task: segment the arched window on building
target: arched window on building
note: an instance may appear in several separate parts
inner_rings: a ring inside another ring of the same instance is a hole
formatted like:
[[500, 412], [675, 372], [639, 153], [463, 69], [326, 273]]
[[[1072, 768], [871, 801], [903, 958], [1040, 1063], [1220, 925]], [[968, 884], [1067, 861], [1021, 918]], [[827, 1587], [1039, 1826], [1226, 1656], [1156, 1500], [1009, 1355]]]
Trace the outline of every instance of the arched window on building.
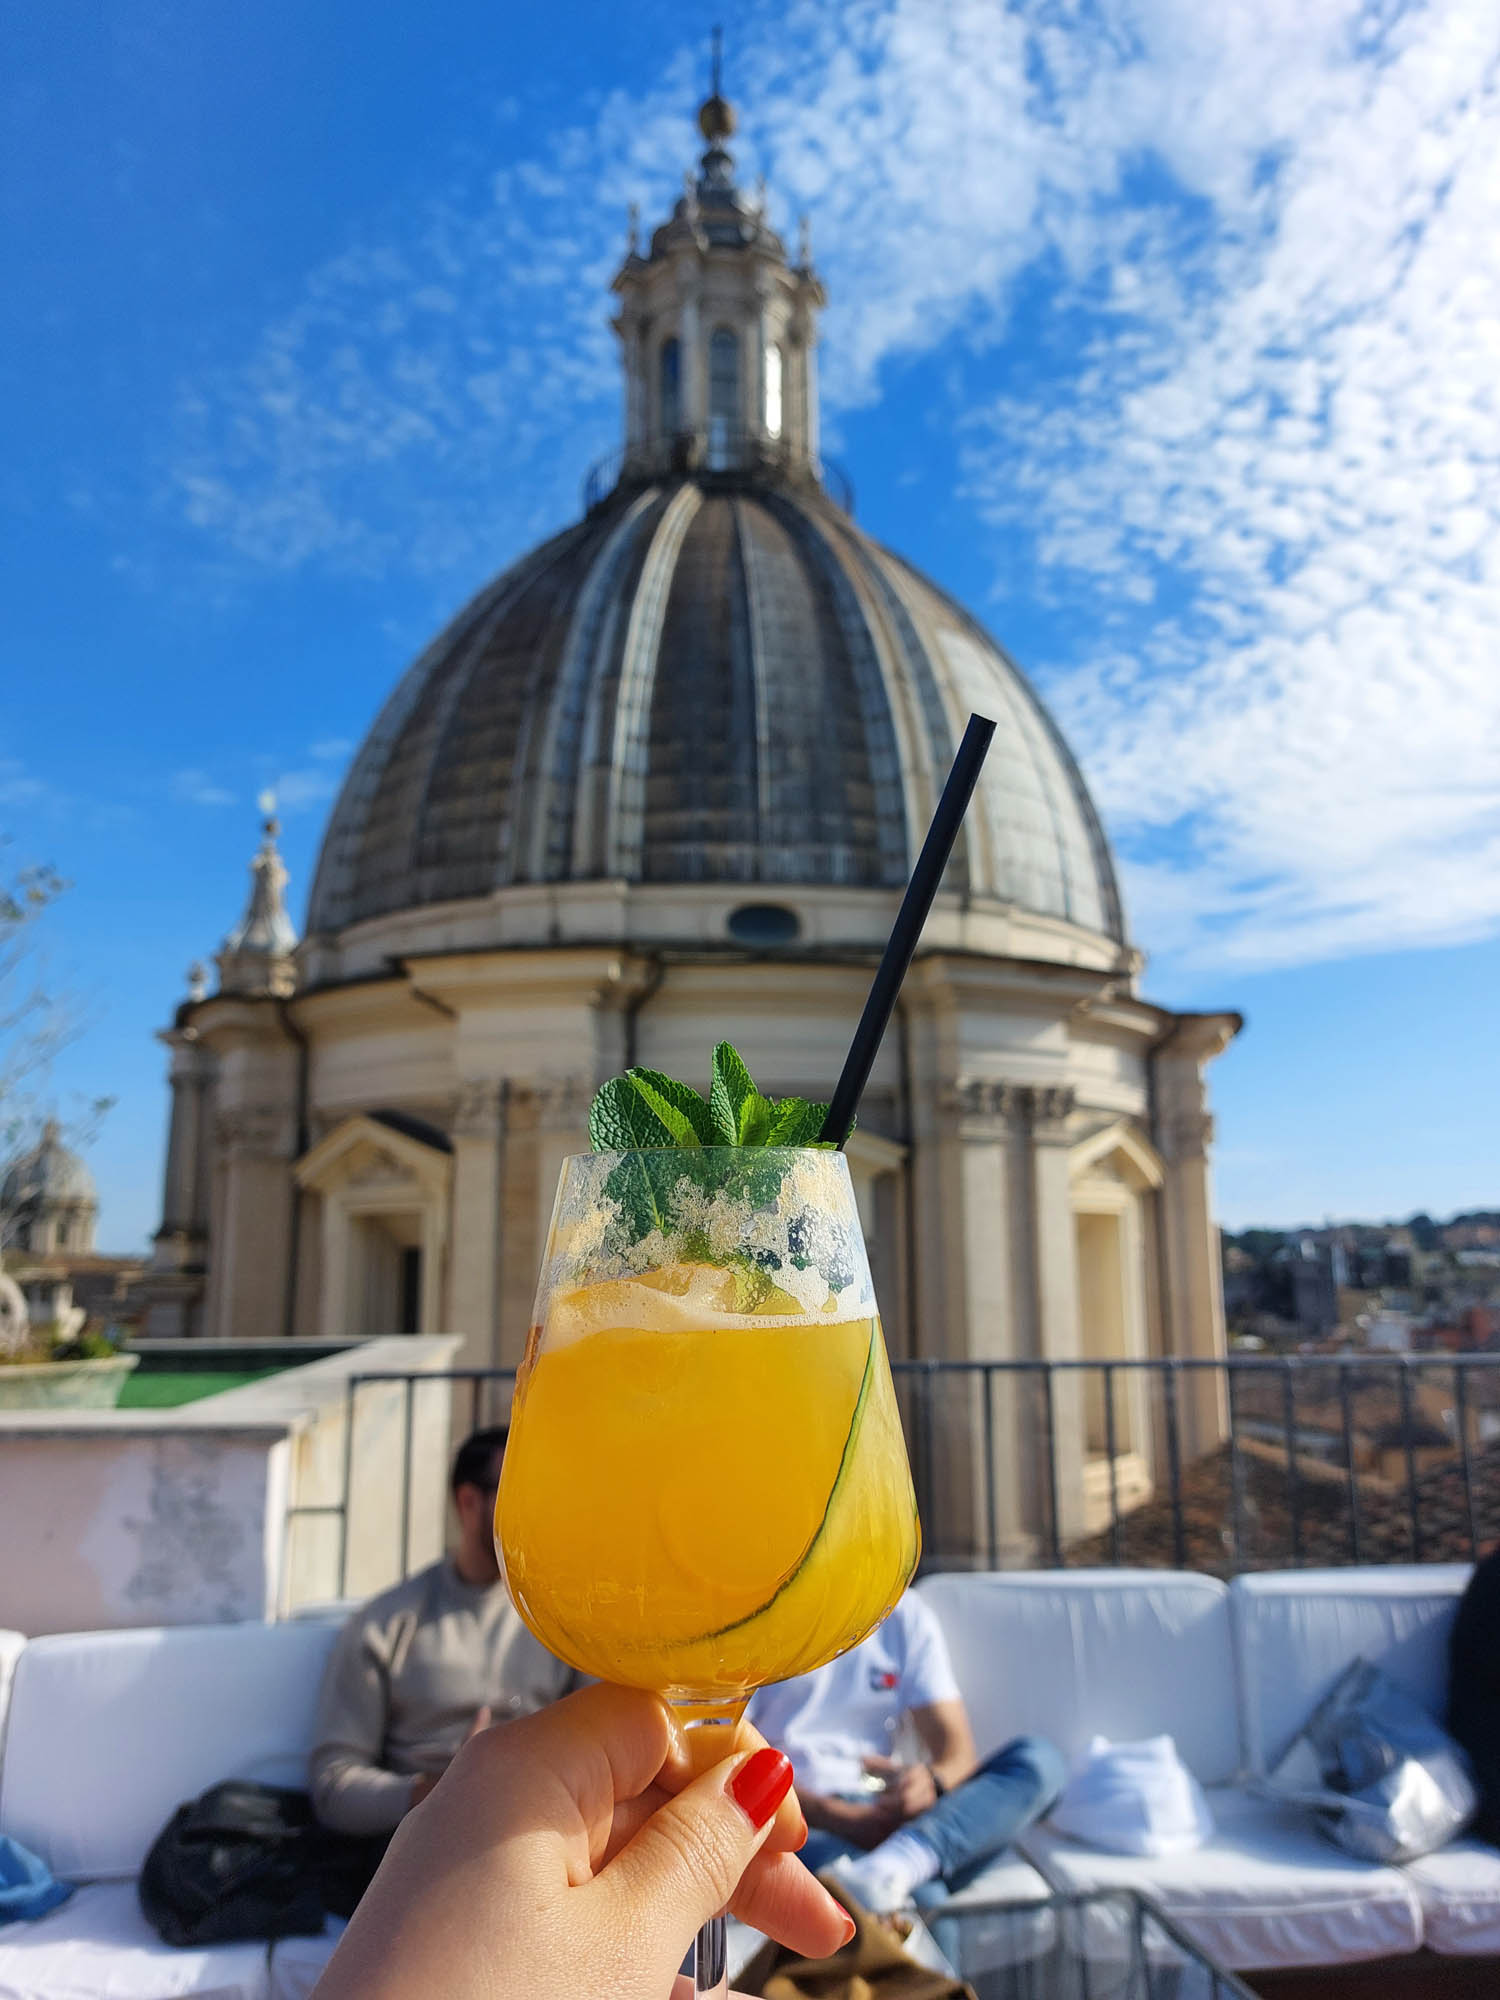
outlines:
[[730, 465], [741, 422], [740, 401], [740, 353], [738, 336], [731, 328], [721, 326], [714, 329], [711, 337], [709, 359], [709, 416], [708, 463], [712, 468]]
[[782, 349], [775, 343], [768, 346], [765, 356], [765, 382], [764, 425], [767, 436], [772, 439], [781, 437], [783, 420], [782, 405]]
[[659, 389], [660, 433], [666, 439], [674, 437], [680, 428], [680, 349], [678, 340], [673, 336], [662, 343], [659, 360]]

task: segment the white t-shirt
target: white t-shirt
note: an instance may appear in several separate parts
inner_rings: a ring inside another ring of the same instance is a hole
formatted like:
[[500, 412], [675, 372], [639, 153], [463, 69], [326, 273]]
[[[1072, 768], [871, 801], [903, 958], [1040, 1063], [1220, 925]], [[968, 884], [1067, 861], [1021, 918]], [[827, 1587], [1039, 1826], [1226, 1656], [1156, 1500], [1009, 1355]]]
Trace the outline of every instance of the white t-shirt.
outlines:
[[909, 1711], [961, 1696], [937, 1618], [922, 1600], [908, 1592], [881, 1626], [853, 1650], [814, 1672], [758, 1691], [749, 1707], [749, 1718], [767, 1739], [791, 1758], [797, 1785], [821, 1795], [857, 1794], [862, 1788], [865, 1756], [891, 1756], [903, 1716]]

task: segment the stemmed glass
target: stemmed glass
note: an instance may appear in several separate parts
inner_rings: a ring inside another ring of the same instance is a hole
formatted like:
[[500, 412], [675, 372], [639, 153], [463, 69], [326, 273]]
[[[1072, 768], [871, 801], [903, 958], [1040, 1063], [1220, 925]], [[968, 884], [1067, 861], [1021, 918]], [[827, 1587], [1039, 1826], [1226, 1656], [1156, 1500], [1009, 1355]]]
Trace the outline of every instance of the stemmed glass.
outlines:
[[[703, 1767], [728, 1751], [730, 1731], [756, 1688], [815, 1669], [862, 1640], [896, 1604], [917, 1564], [921, 1531], [848, 1165], [833, 1149], [708, 1148], [581, 1155], [564, 1162], [525, 1360], [519, 1372], [496, 1516], [496, 1539], [513, 1601], [532, 1631], [557, 1657], [598, 1678], [660, 1692], [689, 1727]], [[694, 1992], [725, 1991], [723, 1917], [699, 1934]]]

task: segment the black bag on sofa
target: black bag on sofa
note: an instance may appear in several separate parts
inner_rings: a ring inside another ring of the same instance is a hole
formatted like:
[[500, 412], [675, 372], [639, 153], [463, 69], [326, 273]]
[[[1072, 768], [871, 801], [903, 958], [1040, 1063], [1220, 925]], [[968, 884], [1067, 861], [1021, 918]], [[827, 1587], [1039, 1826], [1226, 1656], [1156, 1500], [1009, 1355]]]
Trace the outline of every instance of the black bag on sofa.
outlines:
[[138, 1892], [143, 1914], [166, 1943], [181, 1947], [316, 1934], [323, 1929], [325, 1904], [320, 1879], [320, 1837], [306, 1793], [233, 1779], [215, 1786], [195, 1801], [180, 1806], [151, 1847], [139, 1878]]

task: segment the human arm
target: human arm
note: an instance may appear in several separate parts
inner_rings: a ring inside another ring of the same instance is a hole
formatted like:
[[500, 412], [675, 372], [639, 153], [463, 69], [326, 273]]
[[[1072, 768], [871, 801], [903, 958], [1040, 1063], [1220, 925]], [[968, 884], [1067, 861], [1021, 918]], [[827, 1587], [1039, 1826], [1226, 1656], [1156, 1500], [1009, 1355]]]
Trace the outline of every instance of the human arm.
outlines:
[[891, 1803], [895, 1824], [903, 1823], [930, 1809], [941, 1795], [962, 1783], [974, 1772], [978, 1759], [966, 1710], [961, 1698], [947, 1698], [912, 1709], [908, 1718], [925, 1754], [924, 1761], [904, 1764], [888, 1758], [867, 1758], [865, 1769], [886, 1779], [885, 1799]]
[[423, 1793], [417, 1793], [418, 1779], [382, 1767], [391, 1700], [388, 1673], [376, 1649], [370, 1643], [364, 1619], [358, 1613], [345, 1625], [331, 1653], [320, 1691], [312, 1752], [309, 1759], [309, 1786], [318, 1822], [336, 1832], [363, 1835], [389, 1833]]
[[859, 1848], [868, 1850], [880, 1844], [901, 1822], [889, 1793], [882, 1793], [856, 1799], [820, 1794], [799, 1787], [796, 1795], [809, 1829], [830, 1834]]
[[742, 1726], [735, 1755], [694, 1780], [681, 1727], [657, 1698], [638, 1691], [595, 1685], [533, 1716], [485, 1731], [463, 1747], [427, 1802], [406, 1819], [315, 1990], [321, 2000], [573, 2000], [662, 2000], [698, 1927], [722, 1906], [809, 1958], [828, 1955], [853, 1933], [847, 1917], [794, 1857], [804, 1829], [789, 1795], [777, 1802], [776, 1774], [745, 1769], [762, 1740]]

